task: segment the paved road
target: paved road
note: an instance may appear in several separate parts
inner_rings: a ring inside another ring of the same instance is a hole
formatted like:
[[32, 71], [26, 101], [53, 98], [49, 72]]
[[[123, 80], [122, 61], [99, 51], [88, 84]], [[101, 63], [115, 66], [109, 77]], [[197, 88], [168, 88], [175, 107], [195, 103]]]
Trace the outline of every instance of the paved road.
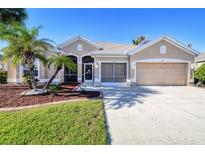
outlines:
[[104, 94], [104, 101], [106, 114], [111, 140], [111, 144], [205, 144], [205, 89], [198, 88], [192, 87], [183, 87], [169, 86], [165, 87], [155, 86], [148, 87], [102, 87], [101, 89]]

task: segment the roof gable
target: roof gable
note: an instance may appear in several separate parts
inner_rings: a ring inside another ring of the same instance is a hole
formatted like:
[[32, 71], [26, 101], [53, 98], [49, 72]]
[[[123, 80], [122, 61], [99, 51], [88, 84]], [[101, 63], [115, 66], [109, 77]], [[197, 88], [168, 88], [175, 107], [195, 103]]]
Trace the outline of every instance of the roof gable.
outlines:
[[163, 40], [164, 40], [172, 44], [186, 52], [192, 55], [196, 56], [200, 53], [199, 52], [191, 48], [190, 48], [182, 43], [171, 38], [172, 37], [167, 36], [163, 36], [153, 41], [147, 43], [143, 45], [138, 46], [134, 49], [128, 52], [129, 55], [132, 55], [143, 50], [144, 49], [145, 49]]
[[84, 41], [89, 44], [99, 49], [100, 49], [103, 47], [98, 44], [80, 35], [79, 35], [77, 36], [76, 36], [56, 46], [59, 48], [62, 48], [68, 45], [69, 45], [74, 42], [80, 40]]
[[196, 57], [196, 62], [204, 62], [205, 60], [205, 52], [204, 52], [200, 54]]

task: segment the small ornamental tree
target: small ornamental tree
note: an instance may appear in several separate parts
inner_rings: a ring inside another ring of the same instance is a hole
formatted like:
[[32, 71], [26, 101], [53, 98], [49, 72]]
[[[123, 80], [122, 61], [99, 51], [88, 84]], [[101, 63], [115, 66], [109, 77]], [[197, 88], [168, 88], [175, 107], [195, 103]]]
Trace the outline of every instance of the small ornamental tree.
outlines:
[[205, 64], [202, 64], [196, 71], [194, 74], [195, 79], [199, 79], [198, 80], [203, 82], [204, 84], [205, 82]]
[[65, 66], [70, 69], [73, 70], [76, 68], [76, 64], [72, 61], [73, 60], [65, 55], [63, 55], [59, 53], [56, 53], [52, 55], [48, 58], [48, 67], [49, 69], [51, 65], [54, 65], [55, 72], [54, 73], [50, 79], [46, 84], [44, 88], [43, 88], [44, 90], [48, 89], [50, 84], [52, 83], [53, 79], [57, 76], [58, 72], [62, 69], [63, 66]]

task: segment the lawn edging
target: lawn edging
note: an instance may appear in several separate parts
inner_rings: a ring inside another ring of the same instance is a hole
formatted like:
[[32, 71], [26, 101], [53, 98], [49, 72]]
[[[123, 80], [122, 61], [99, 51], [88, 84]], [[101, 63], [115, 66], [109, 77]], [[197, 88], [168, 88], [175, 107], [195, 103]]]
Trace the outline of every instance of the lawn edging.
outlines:
[[[54, 102], [52, 102], [41, 104], [32, 105], [24, 106], [14, 107], [0, 108], [0, 112], [8, 111], [12, 111], [21, 110], [34, 108], [39, 107], [51, 105], [61, 104], [64, 103], [68, 103], [78, 101], [89, 100], [89, 98], [84, 98], [82, 99], [78, 99], [66, 100]], [[96, 98], [91, 98], [94, 99], [98, 99]]]

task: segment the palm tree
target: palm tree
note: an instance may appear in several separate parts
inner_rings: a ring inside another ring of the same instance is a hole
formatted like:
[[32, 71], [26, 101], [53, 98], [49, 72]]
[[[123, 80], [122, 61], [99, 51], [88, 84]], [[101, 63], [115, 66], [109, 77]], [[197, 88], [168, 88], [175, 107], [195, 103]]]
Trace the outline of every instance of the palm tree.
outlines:
[[53, 75], [50, 79], [46, 84], [43, 89], [45, 90], [48, 89], [48, 88], [50, 84], [56, 76], [61, 69], [62, 69], [63, 65], [64, 65], [68, 68], [72, 70], [74, 70], [76, 68], [76, 64], [72, 61], [72, 59], [64, 55], [57, 53], [52, 55], [48, 58], [48, 68], [50, 68], [51, 64], [53, 64], [55, 69], [55, 71]]
[[135, 40], [132, 40], [132, 43], [135, 45], [139, 45], [144, 44], [150, 41], [147, 36], [142, 35], [138, 35]]
[[23, 25], [18, 24], [8, 25], [0, 24], [0, 40], [6, 41], [7, 42], [7, 46], [6, 47], [2, 49], [3, 53], [3, 60], [11, 59], [13, 65], [21, 64], [28, 68], [31, 81], [33, 90], [36, 91], [37, 88], [34, 74], [35, 64], [35, 60], [38, 59], [44, 63], [42, 64], [46, 64], [46, 58], [45, 53], [53, 47], [52, 43], [53, 41], [46, 39], [38, 39], [38, 35], [39, 33], [40, 27], [35, 27], [30, 29], [26, 27]]
[[19, 8], [0, 8], [0, 23], [9, 24], [14, 23], [12, 22], [16, 22], [22, 24], [23, 24], [25, 20], [26, 20], [28, 16], [26, 10], [27, 9]]

